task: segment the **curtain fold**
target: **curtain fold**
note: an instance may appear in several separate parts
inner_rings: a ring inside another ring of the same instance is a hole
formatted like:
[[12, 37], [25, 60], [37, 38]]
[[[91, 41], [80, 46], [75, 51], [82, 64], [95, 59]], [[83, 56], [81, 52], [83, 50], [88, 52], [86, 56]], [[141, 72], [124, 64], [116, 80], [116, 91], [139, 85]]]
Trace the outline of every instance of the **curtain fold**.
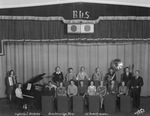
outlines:
[[[46, 76], [50, 76], [55, 70], [56, 65], [57, 66], [61, 66], [60, 67], [64, 75], [66, 75], [68, 67], [72, 67], [74, 69], [74, 73], [76, 74], [78, 73], [81, 66], [85, 66], [86, 70], [86, 71], [90, 77], [91, 77], [94, 72], [96, 67], [100, 67], [101, 70], [104, 76], [106, 74], [109, 67], [110, 67], [110, 63], [113, 59], [118, 58], [122, 60], [124, 64], [124, 67], [128, 66], [132, 66], [134, 63], [134, 71], [138, 69], [140, 73], [144, 80], [144, 85], [142, 88], [142, 96], [150, 96], [150, 78], [149, 80], [150, 72], [150, 66], [149, 68], [150, 62], [150, 43], [142, 43], [114, 44], [76, 44], [54, 44], [46, 42], [7, 42], [4, 47], [5, 47], [6, 54], [4, 56], [0, 57], [1, 70], [1, 86], [0, 84], [1, 89], [5, 89], [4, 81], [5, 77], [7, 71], [12, 69], [15, 71], [18, 78], [19, 82], [25, 82], [32, 77], [42, 73], [46, 73]], [[117, 80], [120, 81], [120, 76], [123, 71], [121, 70], [117, 72]], [[0, 92], [1, 94], [0, 98], [1, 97], [5, 96], [4, 91], [5, 90], [1, 90]], [[48, 79], [44, 78], [41, 82], [47, 83]]]

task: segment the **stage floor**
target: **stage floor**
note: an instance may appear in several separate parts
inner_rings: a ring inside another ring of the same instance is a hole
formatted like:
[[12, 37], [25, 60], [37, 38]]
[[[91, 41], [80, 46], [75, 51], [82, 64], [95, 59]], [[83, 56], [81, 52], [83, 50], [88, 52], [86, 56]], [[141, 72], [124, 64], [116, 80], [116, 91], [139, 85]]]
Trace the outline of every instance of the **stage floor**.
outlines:
[[[103, 111], [100, 113], [90, 113], [85, 110], [85, 113], [80, 114], [78, 113], [52, 113], [48, 115], [43, 115], [41, 111], [34, 108], [32, 108], [28, 111], [22, 112], [19, 110], [17, 108], [16, 104], [10, 104], [10, 102], [6, 99], [2, 99], [1, 97], [0, 102], [0, 116], [137, 116], [133, 113], [138, 109], [133, 109], [131, 113], [123, 113], [118, 110], [120, 109], [117, 109], [116, 113], [111, 114], [106, 113]], [[150, 97], [141, 97], [141, 108], [144, 108], [145, 109], [145, 113], [139, 116], [150, 116]]]

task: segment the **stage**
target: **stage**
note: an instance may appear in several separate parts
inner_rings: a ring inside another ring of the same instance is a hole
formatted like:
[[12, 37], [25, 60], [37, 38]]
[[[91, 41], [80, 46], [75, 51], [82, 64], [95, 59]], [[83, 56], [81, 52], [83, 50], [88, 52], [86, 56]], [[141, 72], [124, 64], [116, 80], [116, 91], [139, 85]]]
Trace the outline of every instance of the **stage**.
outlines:
[[[35, 108], [34, 107], [32, 108], [28, 111], [21, 112], [17, 107], [15, 103], [10, 103], [7, 99], [3, 98], [3, 100], [1, 97], [0, 102], [0, 116], [137, 116], [133, 113], [138, 109], [133, 109], [131, 113], [123, 113], [118, 110], [120, 109], [117, 109], [116, 113], [111, 113], [113, 114], [107, 113], [105, 113], [104, 110], [98, 113], [91, 113], [87, 112], [86, 108], [84, 111], [85, 111], [85, 112], [81, 114], [79, 113], [74, 113], [70, 112], [66, 113], [50, 113], [46, 115], [45, 115], [39, 110], [38, 110]], [[141, 116], [149, 116], [150, 114], [150, 97], [141, 97], [141, 108], [144, 108], [145, 109], [145, 113], [140, 115]]]

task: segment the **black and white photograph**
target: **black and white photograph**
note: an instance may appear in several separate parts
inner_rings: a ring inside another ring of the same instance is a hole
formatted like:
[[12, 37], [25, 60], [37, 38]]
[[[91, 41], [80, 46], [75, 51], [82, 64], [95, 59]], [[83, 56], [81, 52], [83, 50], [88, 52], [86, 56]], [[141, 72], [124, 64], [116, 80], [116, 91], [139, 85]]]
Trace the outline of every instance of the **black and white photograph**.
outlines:
[[0, 0], [0, 116], [150, 116], [150, 0]]

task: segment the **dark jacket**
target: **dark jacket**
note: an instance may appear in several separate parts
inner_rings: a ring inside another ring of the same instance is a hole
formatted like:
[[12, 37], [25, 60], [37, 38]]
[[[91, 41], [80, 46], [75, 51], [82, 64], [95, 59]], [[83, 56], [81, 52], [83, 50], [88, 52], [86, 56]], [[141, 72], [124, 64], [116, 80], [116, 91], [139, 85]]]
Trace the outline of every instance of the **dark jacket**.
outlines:
[[55, 97], [55, 88], [53, 86], [50, 90], [49, 88], [48, 85], [45, 89], [45, 95], [48, 96]]
[[53, 74], [54, 78], [53, 76], [53, 82], [57, 84], [61, 82], [63, 82], [64, 78], [63, 73], [61, 71], [58, 75], [55, 71]]
[[129, 88], [130, 87], [130, 83], [132, 78], [132, 73], [130, 73], [129, 72], [128, 77], [126, 73], [124, 73], [123, 72], [121, 81], [124, 81], [126, 86]]
[[139, 90], [140, 89], [141, 91], [141, 87], [142, 87], [144, 83], [143, 82], [143, 78], [139, 76], [136, 80], [136, 77], [134, 76], [131, 80], [131, 88], [136, 88], [137, 85]]

